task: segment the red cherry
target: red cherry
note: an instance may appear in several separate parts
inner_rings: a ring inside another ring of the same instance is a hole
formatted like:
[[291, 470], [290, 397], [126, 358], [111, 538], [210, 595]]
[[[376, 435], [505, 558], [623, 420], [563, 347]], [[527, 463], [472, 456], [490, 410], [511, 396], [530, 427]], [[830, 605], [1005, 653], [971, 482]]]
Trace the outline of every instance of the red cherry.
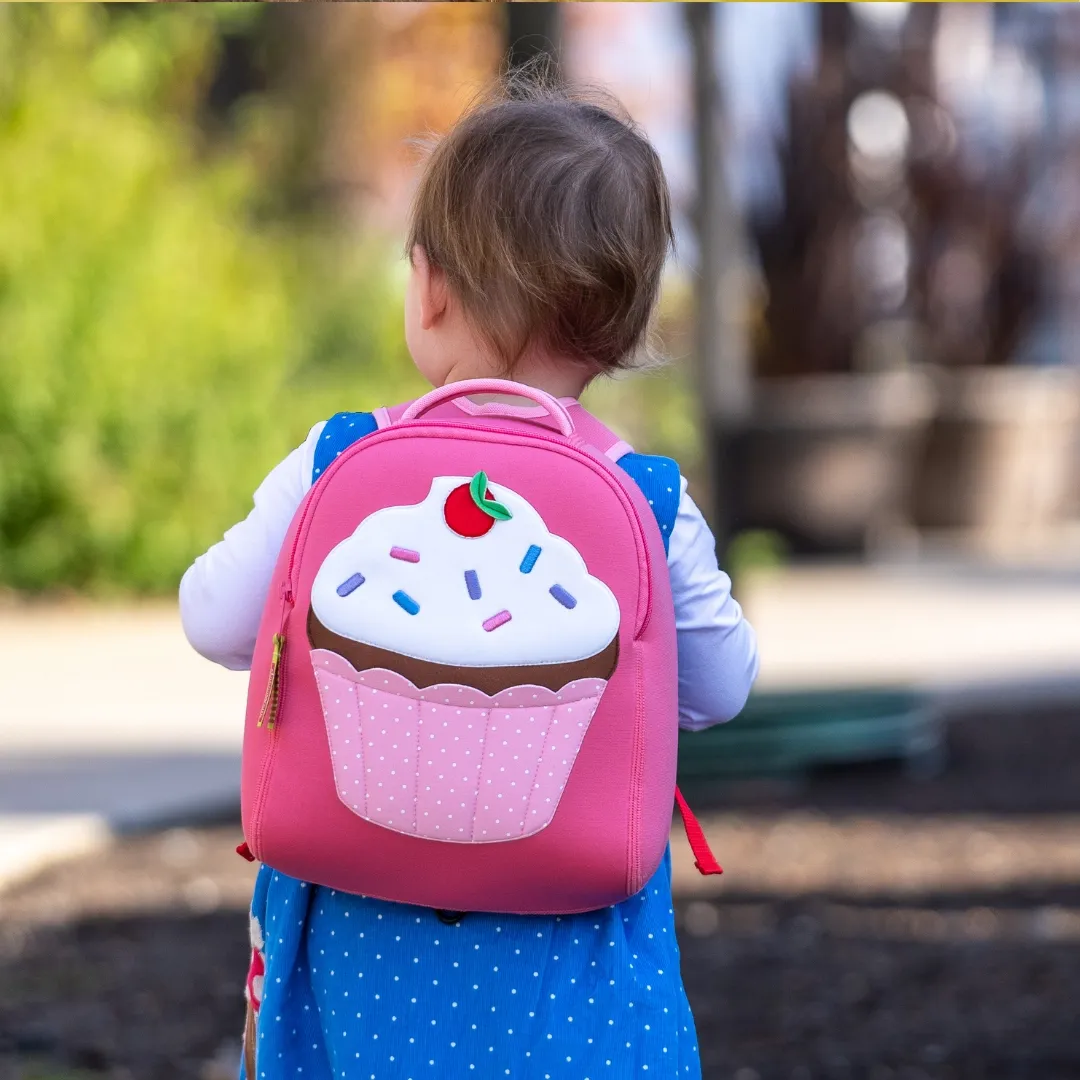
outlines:
[[[478, 507], [470, 492], [470, 484], [466, 483], [453, 489], [444, 503], [444, 518], [448, 526], [458, 535], [474, 538], [486, 534], [495, 523], [495, 519]], [[485, 498], [490, 499], [490, 492], [485, 490]]]

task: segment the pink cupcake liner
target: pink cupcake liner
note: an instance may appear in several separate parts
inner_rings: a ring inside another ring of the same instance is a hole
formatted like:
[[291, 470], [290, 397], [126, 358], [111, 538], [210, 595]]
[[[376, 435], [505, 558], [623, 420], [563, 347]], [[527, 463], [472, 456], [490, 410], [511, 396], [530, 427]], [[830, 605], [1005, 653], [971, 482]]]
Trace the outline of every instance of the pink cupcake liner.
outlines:
[[357, 816], [404, 834], [447, 841], [482, 843], [521, 838], [540, 831], [551, 822], [586, 732], [608, 681], [597, 678], [574, 680], [557, 691], [530, 685], [513, 686], [492, 696], [468, 685], [446, 684], [418, 688], [400, 674], [379, 667], [358, 671], [334, 651], [315, 649], [311, 655], [326, 724], [338, 797]]

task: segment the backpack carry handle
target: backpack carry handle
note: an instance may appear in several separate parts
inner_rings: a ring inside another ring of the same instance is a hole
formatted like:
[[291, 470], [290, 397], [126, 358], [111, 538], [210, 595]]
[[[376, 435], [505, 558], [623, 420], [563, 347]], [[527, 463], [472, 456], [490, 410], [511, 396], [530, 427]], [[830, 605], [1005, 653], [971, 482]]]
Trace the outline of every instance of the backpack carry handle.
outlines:
[[567, 409], [556, 399], [542, 390], [509, 380], [482, 378], [451, 383], [438, 388], [411, 403], [401, 416], [399, 421], [409, 421], [417, 419], [436, 406], [456, 398], [476, 394], [505, 394], [529, 399], [544, 407], [557, 423], [560, 433], [569, 438], [575, 433], [574, 423]]

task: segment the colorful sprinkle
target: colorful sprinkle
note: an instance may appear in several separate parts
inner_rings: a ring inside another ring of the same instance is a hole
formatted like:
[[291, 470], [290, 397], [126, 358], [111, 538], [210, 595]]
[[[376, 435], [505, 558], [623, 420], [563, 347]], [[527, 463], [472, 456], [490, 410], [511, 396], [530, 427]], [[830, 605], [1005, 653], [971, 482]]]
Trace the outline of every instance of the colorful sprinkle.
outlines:
[[390, 554], [391, 558], [412, 563], [417, 563], [421, 560], [419, 553], [413, 550], [397, 546], [391, 548]]
[[365, 582], [365, 578], [361, 573], [357, 572], [352, 575], [345, 581], [337, 587], [336, 591], [339, 596], [344, 597], [348, 595]]
[[393, 594], [392, 599], [402, 608], [411, 615], [415, 615], [420, 611], [420, 606], [413, 598], [403, 591], [399, 590]]
[[522, 573], [527, 574], [533, 569], [541, 553], [541, 548], [534, 544], [529, 547], [527, 552], [521, 563], [519, 568]]
[[480, 599], [482, 594], [476, 570], [466, 570], [464, 575], [468, 593], [471, 599], [476, 600]]
[[549, 591], [552, 596], [563, 606], [569, 609], [576, 607], [577, 599], [561, 586], [557, 584], [551, 587]]
[[490, 632], [510, 621], [512, 616], [508, 610], [503, 610], [482, 623], [484, 631]]

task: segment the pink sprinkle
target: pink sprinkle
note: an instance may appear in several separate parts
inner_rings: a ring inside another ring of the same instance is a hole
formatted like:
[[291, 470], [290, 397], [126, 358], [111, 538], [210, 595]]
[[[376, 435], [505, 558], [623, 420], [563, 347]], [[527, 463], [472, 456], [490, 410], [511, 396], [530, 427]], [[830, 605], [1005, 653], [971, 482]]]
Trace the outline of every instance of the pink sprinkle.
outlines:
[[511, 613], [507, 610], [503, 610], [482, 623], [484, 631], [490, 632], [505, 624], [511, 620]]
[[417, 563], [421, 560], [419, 553], [413, 550], [397, 546], [391, 547], [390, 556], [395, 559], [412, 563]]

